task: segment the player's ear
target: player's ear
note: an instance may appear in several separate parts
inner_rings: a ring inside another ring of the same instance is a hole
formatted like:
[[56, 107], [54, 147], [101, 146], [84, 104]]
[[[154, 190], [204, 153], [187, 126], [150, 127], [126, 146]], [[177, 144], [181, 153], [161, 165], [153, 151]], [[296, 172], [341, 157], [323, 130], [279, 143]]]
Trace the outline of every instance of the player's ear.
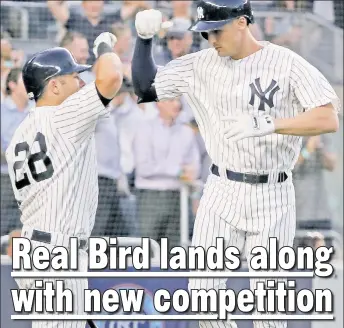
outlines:
[[51, 92], [55, 95], [59, 95], [60, 91], [59, 89], [59, 85], [57, 79], [51, 79], [48, 83], [48, 90], [49, 88]]
[[242, 30], [246, 28], [247, 26], [247, 22], [245, 17], [239, 17], [237, 21], [237, 25], [240, 30]]

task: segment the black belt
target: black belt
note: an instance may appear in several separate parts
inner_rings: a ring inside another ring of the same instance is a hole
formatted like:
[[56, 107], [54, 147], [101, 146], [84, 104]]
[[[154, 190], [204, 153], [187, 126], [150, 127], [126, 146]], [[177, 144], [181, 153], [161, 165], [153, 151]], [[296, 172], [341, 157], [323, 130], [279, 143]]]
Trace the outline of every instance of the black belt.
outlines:
[[[235, 172], [228, 170], [226, 170], [226, 175], [229, 180], [248, 183], [250, 184], [254, 184], [267, 183], [269, 180], [269, 175], [267, 174], [258, 175], [250, 173], [243, 173]], [[283, 182], [287, 180], [288, 176], [285, 172], [281, 172], [278, 174], [278, 178], [277, 182], [279, 183]], [[213, 164], [211, 167], [211, 172], [215, 175], [220, 176], [219, 171], [219, 167]]]
[[[46, 232], [37, 230], [33, 230], [32, 232], [31, 239], [33, 241], [41, 242], [49, 244], [51, 243], [51, 239], [52, 239], [51, 233]], [[82, 249], [86, 248], [87, 244], [87, 240], [85, 239], [79, 239], [78, 237], [78, 246], [81, 250]], [[56, 246], [58, 246], [57, 244]]]

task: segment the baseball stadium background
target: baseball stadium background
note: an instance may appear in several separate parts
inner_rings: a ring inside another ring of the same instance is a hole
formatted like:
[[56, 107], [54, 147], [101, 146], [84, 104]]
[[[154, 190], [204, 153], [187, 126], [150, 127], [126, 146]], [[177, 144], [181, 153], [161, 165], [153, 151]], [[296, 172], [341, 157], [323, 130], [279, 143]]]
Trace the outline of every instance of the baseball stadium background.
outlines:
[[[88, 10], [91, 16], [108, 15], [98, 32], [110, 31], [118, 37], [118, 51], [126, 67], [126, 80], [120, 93], [112, 105], [113, 131], [109, 135], [101, 134], [102, 125], [97, 128], [103, 138], [97, 143], [99, 160], [105, 159], [106, 164], [99, 174], [100, 193], [95, 235], [108, 236], [121, 236], [124, 244], [136, 243], [143, 234], [156, 240], [166, 235], [176, 244], [186, 246], [190, 243], [195, 212], [208, 172], [209, 160], [199, 137], [196, 124], [185, 103], [181, 100], [180, 121], [192, 128], [199, 147], [199, 174], [188, 173], [175, 181], [174, 187], [149, 190], [135, 187], [135, 151], [132, 146], [135, 133], [140, 127], [140, 120], [155, 115], [160, 110], [153, 104], [137, 107], [130, 80], [130, 63], [135, 39], [134, 16], [140, 10], [152, 7], [160, 9], [167, 19], [171, 19], [176, 23], [170, 35], [163, 33], [156, 38], [155, 54], [161, 64], [178, 55], [207, 47], [206, 43], [197, 35], [191, 35], [186, 31], [188, 23], [194, 19], [193, 1], [104, 1], [104, 9], [99, 6], [85, 8], [84, 1], [41, 1], [1, 1], [1, 255], [1, 328], [30, 327], [28, 322], [11, 322], [9, 318], [12, 311], [9, 290], [15, 286], [9, 275], [11, 259], [10, 239], [20, 231], [20, 220], [7, 172], [3, 153], [14, 129], [25, 115], [27, 100], [20, 90], [20, 69], [27, 58], [37, 51], [59, 45], [67, 47], [79, 61], [92, 62], [92, 54], [88, 55], [86, 38], [92, 45], [92, 31], [75, 23], [67, 27], [56, 16], [57, 7], [61, 5], [73, 15], [80, 18]], [[325, 281], [318, 279], [300, 282], [315, 289], [324, 286], [334, 290], [336, 322], [325, 322], [328, 328], [342, 328], [343, 324], [341, 309], [343, 305], [343, 131], [342, 113], [340, 113], [340, 132], [323, 139], [315, 138], [306, 139], [303, 146], [314, 154], [295, 169], [294, 180], [298, 202], [297, 213], [298, 227], [295, 245], [310, 245], [315, 248], [325, 244], [334, 246], [336, 251], [333, 263], [337, 274]], [[342, 1], [323, 1], [301, 0], [273, 1], [252, 1], [256, 22], [252, 27], [252, 32], [258, 39], [271, 41], [294, 50], [318, 68], [332, 84], [343, 102], [343, 45], [344, 5]], [[186, 288], [186, 281], [130, 281], [116, 281], [91, 282], [100, 289], [122, 285], [130, 287], [142, 286], [151, 291], [158, 288], [160, 284], [172, 290], [178, 287]], [[152, 323], [139, 323], [138, 326], [188, 326], [196, 323], [176, 322], [172, 323], [156, 322]], [[293, 321], [289, 327], [323, 327], [324, 323], [320, 322], [309, 323]], [[118, 324], [115, 320], [110, 323], [99, 323], [101, 327], [130, 327], [130, 322]], [[238, 323], [239, 328], [253, 327], [249, 320]], [[229, 285], [248, 286], [248, 281], [241, 280]], [[152, 307], [147, 304], [147, 315]]]

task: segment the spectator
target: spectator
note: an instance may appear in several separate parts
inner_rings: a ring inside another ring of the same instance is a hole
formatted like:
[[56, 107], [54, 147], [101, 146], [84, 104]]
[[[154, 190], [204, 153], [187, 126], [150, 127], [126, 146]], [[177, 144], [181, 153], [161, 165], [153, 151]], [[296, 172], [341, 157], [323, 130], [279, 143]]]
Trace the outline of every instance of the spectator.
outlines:
[[76, 61], [80, 64], [87, 64], [87, 63], [89, 56], [89, 48], [86, 37], [82, 34], [77, 32], [67, 32], [63, 38], [60, 43], [60, 46], [65, 48], [71, 52]]
[[302, 35], [302, 31], [301, 18], [298, 14], [289, 14], [295, 12], [298, 8], [302, 8], [300, 3], [298, 3], [295, 1], [286, 0], [275, 3], [279, 10], [282, 10], [288, 14], [279, 19], [272, 17], [267, 17], [264, 22], [264, 27], [265, 39], [269, 40], [273, 43], [286, 47], [298, 53], [300, 49], [299, 50]]
[[115, 23], [112, 27], [112, 32], [117, 38], [117, 42], [115, 46], [114, 50], [121, 60], [123, 64], [123, 69], [124, 75], [130, 78], [131, 74], [132, 46], [133, 48], [133, 38], [131, 29], [129, 25], [121, 23]]
[[167, 49], [163, 50], [160, 55], [154, 57], [158, 65], [165, 65], [170, 61], [179, 57], [183, 56], [192, 52], [193, 34], [192, 32], [188, 30], [190, 26], [190, 21], [186, 19], [182, 18], [173, 19], [173, 26], [168, 30], [166, 34], [167, 44]]
[[17, 67], [21, 67], [22, 64], [24, 60], [24, 52], [20, 50], [13, 49], [12, 45], [9, 38], [4, 34], [6, 33], [2, 33], [1, 36], [1, 95], [4, 96], [6, 95], [5, 88], [7, 75], [11, 69]]
[[[188, 0], [186, 1], [180, 1], [176, 0], [178, 1], [171, 1], [172, 5], [172, 15], [168, 18], [172, 20], [177, 19], [182, 19], [187, 20], [189, 24], [188, 29], [195, 21], [195, 20], [192, 13], [192, 4], [193, 2]], [[193, 34], [193, 40], [192, 49], [193, 51], [197, 51], [201, 49], [201, 45], [203, 41], [203, 39], [200, 34]]]
[[[296, 199], [296, 206], [297, 228], [305, 231], [310, 230], [323, 231], [332, 229], [332, 216], [327, 196], [325, 183], [324, 170], [333, 171], [336, 165], [336, 156], [332, 149], [328, 134], [326, 135], [304, 138], [302, 151], [294, 170], [294, 180]], [[331, 242], [329, 239], [327, 243]]]
[[121, 153], [120, 157], [121, 169], [127, 176], [130, 182], [133, 176], [135, 165], [134, 163], [133, 144], [136, 132], [138, 131], [141, 124], [145, 117], [144, 113], [138, 106], [131, 96], [133, 91], [133, 87], [130, 80], [124, 77], [122, 87], [117, 96], [113, 100], [111, 104], [114, 109], [119, 136], [120, 151]]
[[7, 220], [1, 220], [1, 235], [7, 234], [12, 230], [20, 226], [20, 212], [14, 196], [9, 175], [5, 156], [5, 152], [10, 142], [15, 131], [28, 113], [30, 104], [28, 96], [23, 82], [21, 70], [20, 68], [12, 68], [7, 76], [6, 83], [6, 97], [1, 104], [1, 215]]
[[142, 122], [145, 118], [144, 113], [134, 100], [131, 95], [133, 92], [133, 87], [131, 82], [128, 78], [124, 77], [121, 89], [118, 94], [111, 103], [116, 119], [119, 137], [120, 153], [120, 159], [121, 169], [123, 174], [120, 179], [118, 184], [118, 188], [120, 200], [120, 208], [123, 219], [130, 228], [130, 236], [139, 236], [139, 229], [137, 220], [136, 209], [137, 205], [136, 198], [133, 192], [134, 184], [134, 171], [135, 167], [133, 149], [133, 144], [136, 133], [140, 127]]
[[180, 241], [180, 198], [179, 189], [182, 183], [195, 181], [199, 174], [199, 153], [194, 135], [191, 128], [176, 121], [181, 109], [181, 102], [177, 99], [157, 103], [159, 114], [156, 118], [143, 122], [135, 137], [134, 146], [135, 166], [136, 170], [135, 185], [137, 189], [138, 213], [141, 230], [141, 236], [153, 238], [158, 241], [163, 237], [169, 237], [170, 246], [178, 245]]
[[125, 236], [129, 233], [121, 214], [119, 206], [119, 197], [117, 191], [117, 182], [122, 173], [120, 166], [120, 153], [117, 127], [115, 122], [113, 109], [109, 118], [105, 118], [99, 121], [96, 126], [95, 135], [98, 169], [98, 183], [99, 187], [98, 204], [95, 221], [95, 224], [92, 233], [93, 236]]
[[88, 63], [92, 64], [94, 61], [94, 55], [92, 51], [93, 42], [99, 34], [105, 31], [111, 31], [112, 24], [118, 21], [125, 20], [135, 13], [139, 8], [144, 7], [144, 2], [140, 1], [132, 1], [131, 5], [123, 6], [118, 12], [108, 15], [104, 14], [104, 1], [102, 0], [93, 1], [89, 0], [83, 0], [82, 5], [83, 13], [79, 14], [69, 10], [68, 4], [64, 1], [48, 1], [48, 6], [55, 19], [69, 31], [74, 31], [84, 33], [88, 41], [89, 49], [89, 56]]
[[[157, 64], [163, 66], [172, 60], [190, 53], [196, 50], [192, 49], [193, 39], [193, 33], [189, 29], [190, 25], [190, 21], [184, 18], [174, 18], [173, 21], [173, 27], [168, 30], [166, 34], [167, 44], [167, 49], [158, 48], [159, 53], [154, 57]], [[183, 110], [178, 118], [181, 122], [186, 123], [190, 122], [193, 118], [193, 114], [191, 108], [187, 103], [185, 97], [182, 96], [181, 99]]]
[[183, 18], [191, 20], [192, 18], [192, 1], [188, 0], [184, 1], [173, 0], [175, 1], [171, 1], [172, 7], [172, 12], [173, 10], [172, 17], [175, 18]]
[[[61, 41], [60, 46], [65, 48], [71, 52], [76, 61], [80, 64], [87, 64], [89, 57], [89, 48], [88, 43], [86, 37], [82, 34], [78, 32], [67, 32]], [[94, 73], [90, 70], [83, 72], [79, 75], [86, 84], [92, 82], [95, 78]]]

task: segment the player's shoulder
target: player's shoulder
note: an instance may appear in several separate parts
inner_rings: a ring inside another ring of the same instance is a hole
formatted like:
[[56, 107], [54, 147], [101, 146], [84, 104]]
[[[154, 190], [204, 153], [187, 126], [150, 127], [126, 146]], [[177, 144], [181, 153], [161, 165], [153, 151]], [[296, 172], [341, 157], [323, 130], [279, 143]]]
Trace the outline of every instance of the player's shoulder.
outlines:
[[294, 62], [294, 60], [297, 61], [304, 62], [308, 63], [302, 56], [298, 54], [294, 51], [286, 47], [272, 43], [269, 43], [268, 49], [268, 53], [270, 52], [271, 54], [275, 52], [277, 52], [285, 56], [280, 59], [284, 60], [285, 59], [284, 57], [286, 56], [291, 58]]
[[206, 49], [184, 55], [174, 59], [167, 64], [166, 66], [171, 66], [193, 63], [197, 61], [197, 60], [201, 58], [206, 57], [206, 53], [207, 53], [212, 50], [210, 49]]

